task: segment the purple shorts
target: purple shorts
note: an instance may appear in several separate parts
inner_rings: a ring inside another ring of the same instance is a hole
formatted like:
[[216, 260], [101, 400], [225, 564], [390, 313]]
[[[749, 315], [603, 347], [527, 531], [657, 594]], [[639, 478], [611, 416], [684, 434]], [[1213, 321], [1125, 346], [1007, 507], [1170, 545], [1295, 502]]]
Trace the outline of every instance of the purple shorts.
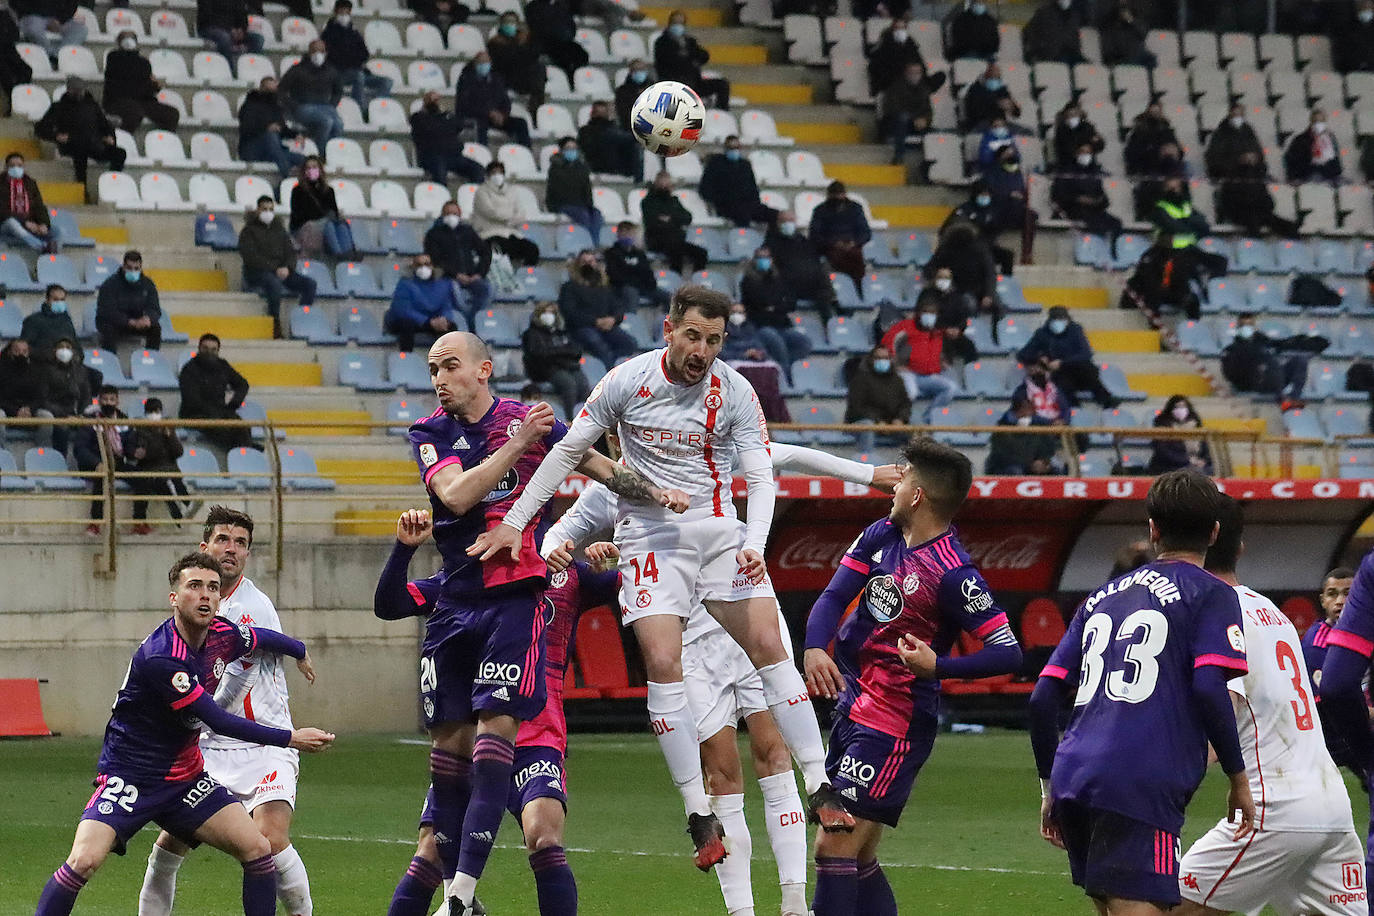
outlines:
[[194, 843], [194, 834], [207, 820], [224, 808], [239, 803], [227, 789], [203, 770], [188, 780], [171, 782], [152, 780], [136, 785], [115, 774], [100, 774], [94, 781], [95, 789], [80, 820], [94, 820], [113, 827], [117, 837], [115, 852], [123, 856], [128, 840], [151, 821], [185, 842]]
[[442, 597], [433, 617], [444, 619], [443, 631], [434, 638], [437, 628], [428, 629], [420, 660], [420, 693], [427, 728], [443, 722], [474, 722], [477, 710], [487, 710], [526, 721], [538, 715], [547, 701], [544, 675], [546, 625], [539, 591], [518, 591], [483, 601], [478, 597], [456, 600]]
[[[563, 765], [563, 755], [555, 749], [541, 746], [516, 747], [507, 809], [519, 822], [524, 806], [537, 798], [546, 797], [558, 800], [565, 810], [567, 806], [566, 777]], [[418, 827], [433, 827], [433, 785], [428, 788]]]
[[907, 737], [899, 739], [857, 723], [844, 716], [837, 717], [833, 726], [826, 763], [826, 771], [832, 786], [844, 798], [847, 809], [857, 817], [895, 827], [914, 785], [918, 771], [930, 754], [938, 727], [937, 718], [919, 713]]
[[1174, 834], [1112, 811], [1091, 807], [1069, 799], [1054, 801], [1052, 813], [1067, 850], [1073, 883], [1083, 888], [1088, 895], [1096, 899], [1116, 898], [1153, 903], [1171, 907], [1180, 903], [1179, 872], [1180, 838]]

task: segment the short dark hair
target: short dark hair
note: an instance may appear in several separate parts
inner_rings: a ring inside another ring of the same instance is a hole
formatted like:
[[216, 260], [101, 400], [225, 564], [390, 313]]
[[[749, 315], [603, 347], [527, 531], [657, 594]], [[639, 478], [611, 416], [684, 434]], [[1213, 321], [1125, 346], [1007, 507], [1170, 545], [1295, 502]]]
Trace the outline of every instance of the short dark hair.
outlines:
[[157, 397], [149, 397], [143, 401], [144, 412], [159, 411], [163, 410], [163, 403], [161, 399]]
[[577, 139], [576, 136], [570, 135], [560, 137], [557, 141], [557, 144], [560, 149], [570, 143], [576, 143]]
[[1154, 522], [1159, 534], [1161, 550], [1171, 550], [1205, 554], [1210, 546], [1213, 530], [1220, 516], [1220, 493], [1215, 485], [1206, 475], [1191, 469], [1180, 469], [1160, 475], [1150, 487], [1146, 500], [1147, 515]]
[[739, 142], [740, 138], [736, 135], [732, 134], [726, 137], [724, 142], [728, 144], [733, 141], [734, 142]]
[[123, 256], [121, 263], [135, 261], [141, 263], [143, 259], [140, 251], [131, 249], [126, 251]]
[[251, 549], [253, 539], [254, 523], [252, 517], [245, 513], [220, 505], [212, 505], [208, 511], [203, 529], [202, 541], [208, 543], [216, 527], [221, 526], [239, 527], [245, 529], [249, 535], [249, 545]]
[[218, 578], [221, 574], [221, 569], [219, 564], [210, 554], [197, 550], [185, 554], [172, 565], [169, 571], [169, 584], [173, 589], [178, 586], [182, 571], [189, 569], [201, 569], [214, 572]]
[[99, 389], [98, 396], [103, 396], [107, 394], [113, 394], [118, 395], [119, 390], [113, 384], [103, 384]]
[[827, 194], [845, 194], [847, 190], [845, 185], [842, 181], [834, 180], [827, 186], [826, 190]]
[[505, 166], [503, 162], [499, 160], [494, 160], [487, 164], [485, 171], [488, 175], [499, 170], [500, 171], [505, 172]]
[[1218, 515], [1219, 528], [1216, 540], [1208, 547], [1204, 567], [1208, 571], [1219, 574], [1234, 573], [1237, 567], [1242, 544], [1243, 526], [1243, 514], [1239, 502], [1229, 495], [1218, 493], [1219, 498]]
[[926, 436], [914, 436], [901, 451], [903, 461], [915, 474], [935, 510], [945, 519], [951, 519], [956, 515], [966, 498], [973, 479], [971, 462], [961, 451]]
[[17, 151], [11, 151], [6, 156], [5, 161], [7, 165], [12, 160], [16, 158], [20, 159], [21, 161], [25, 160], [23, 154]]
[[622, 231], [633, 230], [637, 228], [637, 224], [631, 220], [623, 220], [618, 223], [616, 227], [617, 231]]
[[668, 319], [675, 324], [681, 322], [689, 310], [697, 309], [705, 319], [727, 319], [733, 303], [730, 296], [704, 286], [688, 284], [680, 287], [672, 294]]
[[45, 297], [50, 297], [56, 289], [65, 293], [66, 291], [65, 287], [57, 283], [50, 283], [45, 289]]
[[275, 201], [272, 196], [264, 194], [257, 198], [256, 203], [257, 206], [261, 206], [265, 202], [273, 204], [275, 207]]
[[1333, 579], [1353, 579], [1355, 575], [1354, 571], [1347, 567], [1339, 566], [1328, 571], [1322, 579], [1323, 586], [1326, 581]]
[[222, 343], [218, 336], [210, 332], [205, 332], [197, 340], [198, 346], [208, 340], [222, 346]]

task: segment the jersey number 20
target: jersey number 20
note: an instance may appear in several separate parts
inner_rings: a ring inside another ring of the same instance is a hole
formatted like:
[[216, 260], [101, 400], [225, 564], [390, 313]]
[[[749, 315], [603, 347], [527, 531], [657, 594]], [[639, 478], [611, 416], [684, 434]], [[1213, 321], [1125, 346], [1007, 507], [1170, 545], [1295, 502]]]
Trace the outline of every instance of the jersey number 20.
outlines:
[[[1156, 609], [1135, 610], [1123, 620], [1113, 633], [1113, 620], [1107, 613], [1098, 613], [1089, 617], [1084, 627], [1080, 682], [1075, 701], [1076, 706], [1083, 705], [1095, 696], [1105, 676], [1107, 698], [1117, 702], [1138, 703], [1148, 699], [1156, 689], [1159, 673], [1158, 657], [1165, 647], [1169, 630], [1167, 618]], [[1123, 654], [1123, 667], [1108, 672], [1104, 654], [1112, 638], [1128, 643]]]

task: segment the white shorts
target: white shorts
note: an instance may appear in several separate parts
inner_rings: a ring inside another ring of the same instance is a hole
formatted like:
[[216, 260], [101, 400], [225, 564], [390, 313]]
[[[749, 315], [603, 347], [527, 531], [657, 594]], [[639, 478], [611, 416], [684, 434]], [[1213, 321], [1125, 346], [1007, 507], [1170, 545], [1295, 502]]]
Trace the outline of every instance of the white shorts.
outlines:
[[258, 806], [271, 801], [285, 801], [295, 808], [299, 765], [299, 752], [291, 748], [267, 747], [249, 747], [228, 749], [202, 748], [206, 771], [238, 798], [250, 812]]
[[770, 579], [753, 585], [739, 571], [736, 555], [744, 544], [745, 524], [735, 518], [709, 517], [666, 524], [662, 521], [642, 522], [630, 515], [618, 523], [614, 538], [620, 554], [622, 624], [627, 625], [642, 617], [669, 614], [688, 619], [693, 608], [703, 601], [735, 601], [758, 597], [772, 598], [774, 594]]
[[768, 709], [762, 679], [743, 649], [724, 630], [717, 630], [684, 645], [682, 657], [683, 677], [689, 705], [696, 725], [699, 742], [708, 739], [726, 727], [735, 728], [740, 719]]
[[1235, 826], [1223, 820], [1194, 843], [1179, 863], [1181, 897], [1217, 910], [1257, 913], [1267, 904], [1278, 914], [1331, 914], [1335, 916], [1368, 916], [1364, 846], [1353, 830], [1337, 832], [1260, 831], [1238, 842], [1232, 839]]

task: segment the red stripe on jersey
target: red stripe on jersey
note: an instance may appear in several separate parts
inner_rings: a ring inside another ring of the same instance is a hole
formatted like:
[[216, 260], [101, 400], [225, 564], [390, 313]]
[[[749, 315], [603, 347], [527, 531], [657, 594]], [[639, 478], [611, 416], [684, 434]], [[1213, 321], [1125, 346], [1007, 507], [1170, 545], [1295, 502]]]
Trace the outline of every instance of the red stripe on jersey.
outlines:
[[716, 402], [721, 402], [720, 387], [720, 380], [718, 376], [712, 375], [707, 401], [707, 411], [705, 421], [705, 445], [703, 449], [703, 456], [714, 483], [713, 494], [713, 514], [717, 517], [723, 517], [722, 496], [723, 483], [720, 477], [714, 458], [714, 450], [711, 443], [719, 407], [709, 406], [713, 395]]
[[540, 602], [533, 617], [531, 643], [525, 657], [524, 669], [518, 691], [521, 696], [531, 696], [537, 684], [537, 676], [535, 671], [539, 658], [540, 637], [545, 626], [545, 619]]
[[456, 463], [460, 463], [460, 459], [455, 456], [449, 456], [438, 462], [426, 471], [423, 478], [424, 483], [428, 487], [431, 478], [441, 469], [449, 465]]
[[947, 537], [936, 542], [935, 547], [937, 551], [948, 565], [949, 570], [959, 567], [961, 563], [957, 554], [954, 550]]
[[1358, 653], [1367, 658], [1374, 654], [1374, 643], [1352, 632], [1336, 629], [1332, 629], [1327, 638], [1327, 646], [1338, 646]]
[[1245, 659], [1230, 657], [1218, 654], [1205, 654], [1195, 658], [1195, 668], [1211, 665], [1232, 669], [1243, 673], [1248, 671], [1248, 665]]
[[427, 603], [423, 594], [417, 585], [413, 582], [408, 582], [406, 588], [417, 606], [423, 606]]
[[864, 575], [870, 574], [871, 566], [856, 559], [848, 555], [842, 556], [841, 565], [842, 565]]
[[1252, 831], [1244, 847], [1239, 851], [1231, 864], [1230, 864], [1204, 899], [1203, 904], [1206, 906], [1213, 896], [1240, 862], [1243, 857], [1259, 834], [1258, 831]]
[[1153, 839], [1153, 865], [1154, 871], [1158, 874], [1162, 872], [1161, 863], [1160, 840], [1160, 831], [1156, 829]]
[[1066, 668], [1056, 665], [1046, 665], [1039, 676], [1042, 677], [1050, 677], [1063, 680], [1067, 680], [1068, 672]]
[[977, 638], [982, 639], [1002, 626], [1010, 624], [1004, 612], [999, 614], [978, 627], [972, 634]]
[[201, 685], [196, 684], [195, 689], [185, 696], [173, 701], [169, 706], [174, 710], [179, 710], [193, 703], [205, 692]]
[[1262, 763], [1260, 756], [1260, 747], [1257, 721], [1252, 707], [1247, 698], [1243, 698], [1252, 721], [1255, 738], [1255, 759], [1260, 788], [1260, 798], [1255, 800], [1259, 819], [1255, 826], [1255, 830], [1263, 830], [1265, 810], [1267, 805]]
[[244, 695], [243, 702], [245, 718], [250, 721], [256, 721], [251, 700], [251, 687], [250, 690]]

